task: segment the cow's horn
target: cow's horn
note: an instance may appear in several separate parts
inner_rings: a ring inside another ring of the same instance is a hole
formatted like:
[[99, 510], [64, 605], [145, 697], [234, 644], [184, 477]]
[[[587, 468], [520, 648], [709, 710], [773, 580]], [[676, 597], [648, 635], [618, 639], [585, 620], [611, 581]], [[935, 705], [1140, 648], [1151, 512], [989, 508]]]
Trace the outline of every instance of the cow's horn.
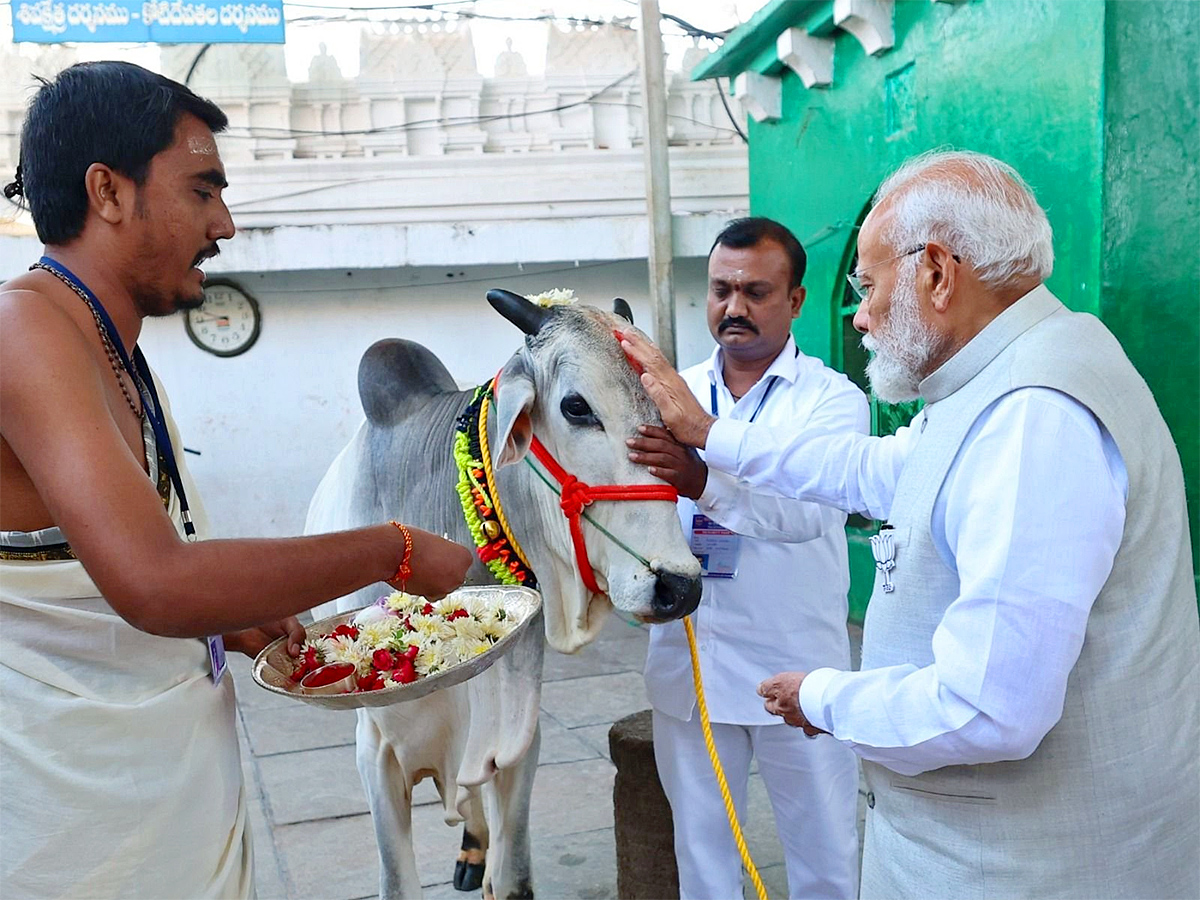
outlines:
[[632, 325], [634, 321], [632, 311], [627, 301], [622, 298], [618, 297], [613, 299], [613, 313], [624, 318]]
[[492, 289], [487, 292], [486, 297], [488, 301], [498, 312], [528, 335], [536, 335], [539, 331], [549, 315], [548, 311], [522, 296], [503, 289]]

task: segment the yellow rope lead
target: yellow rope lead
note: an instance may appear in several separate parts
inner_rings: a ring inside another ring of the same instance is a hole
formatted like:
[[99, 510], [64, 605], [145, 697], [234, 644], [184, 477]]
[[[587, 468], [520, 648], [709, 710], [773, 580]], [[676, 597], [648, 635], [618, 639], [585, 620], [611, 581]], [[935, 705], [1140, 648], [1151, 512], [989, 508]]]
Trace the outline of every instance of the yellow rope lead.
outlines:
[[766, 889], [751, 858], [738, 822], [735, 808], [713, 740], [705, 696], [703, 688], [693, 626], [690, 615], [684, 621], [689, 647], [693, 677], [699, 712], [705, 743], [722, 796], [729, 824], [744, 865], [750, 876], [759, 900], [767, 900]]
[[481, 460], [487, 482], [493, 486], [491, 500], [493, 509], [510, 545], [527, 569], [532, 569], [508, 522], [503, 509], [501, 503], [492, 469], [491, 456], [487, 432], [488, 411], [490, 406], [489, 399], [485, 397], [481, 404], [479, 423], [479, 439]]

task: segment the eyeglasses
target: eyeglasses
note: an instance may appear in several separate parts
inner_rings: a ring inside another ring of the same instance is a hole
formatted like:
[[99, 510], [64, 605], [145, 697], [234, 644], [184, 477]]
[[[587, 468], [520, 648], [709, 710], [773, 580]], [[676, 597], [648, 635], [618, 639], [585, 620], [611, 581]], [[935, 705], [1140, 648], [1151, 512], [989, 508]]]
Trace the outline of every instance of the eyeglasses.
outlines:
[[[868, 289], [860, 282], [859, 273], [886, 263], [921, 252], [927, 248], [927, 244], [923, 243], [912, 249], [863, 268], [859, 268], [854, 272], [847, 274], [846, 278], [855, 294], [861, 301], [867, 299]], [[961, 264], [961, 258], [956, 254], [952, 254], [953, 259]]]

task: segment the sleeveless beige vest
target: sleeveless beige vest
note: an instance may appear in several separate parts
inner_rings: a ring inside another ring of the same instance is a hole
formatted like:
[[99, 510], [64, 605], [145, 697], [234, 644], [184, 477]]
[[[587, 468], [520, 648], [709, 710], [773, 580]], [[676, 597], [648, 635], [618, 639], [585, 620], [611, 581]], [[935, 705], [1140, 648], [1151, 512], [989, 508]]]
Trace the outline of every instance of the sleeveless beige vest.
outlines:
[[[902, 471], [892, 508], [895, 543], [894, 593], [883, 593], [878, 578], [864, 625], [863, 668], [932, 663], [932, 634], [959, 589], [956, 574], [942, 561], [930, 537], [934, 501], [971, 425], [996, 398], [1023, 386], [1047, 386], [1083, 402], [1113, 436], [1129, 472], [1126, 527], [1111, 573], [1091, 611], [1081, 655], [1069, 678], [1063, 716], [1028, 759], [988, 764], [952, 766], [906, 778], [874, 763], [863, 763], [869, 792], [862, 880], [863, 898], [985, 898], [1012, 897], [1200, 898], [1200, 637], [1181, 468], [1177, 451], [1151, 393], [1109, 331], [1093, 316], [1070, 312], [1042, 286], [1005, 311], [921, 385], [927, 401], [925, 428]], [[1070, 509], [1063, 509], [1062, 528], [1071, 528]]]

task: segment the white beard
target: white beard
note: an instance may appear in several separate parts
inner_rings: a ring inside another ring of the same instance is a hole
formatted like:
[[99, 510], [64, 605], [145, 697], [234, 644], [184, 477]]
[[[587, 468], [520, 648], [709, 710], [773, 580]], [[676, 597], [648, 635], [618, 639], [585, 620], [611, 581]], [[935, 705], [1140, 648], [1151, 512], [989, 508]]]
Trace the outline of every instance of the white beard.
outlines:
[[872, 355], [867, 367], [867, 374], [872, 392], [881, 400], [889, 404], [914, 400], [920, 395], [919, 386], [929, 364], [943, 343], [941, 336], [921, 318], [915, 285], [916, 265], [902, 265], [893, 292], [887, 318], [869, 334], [862, 337], [862, 344]]

